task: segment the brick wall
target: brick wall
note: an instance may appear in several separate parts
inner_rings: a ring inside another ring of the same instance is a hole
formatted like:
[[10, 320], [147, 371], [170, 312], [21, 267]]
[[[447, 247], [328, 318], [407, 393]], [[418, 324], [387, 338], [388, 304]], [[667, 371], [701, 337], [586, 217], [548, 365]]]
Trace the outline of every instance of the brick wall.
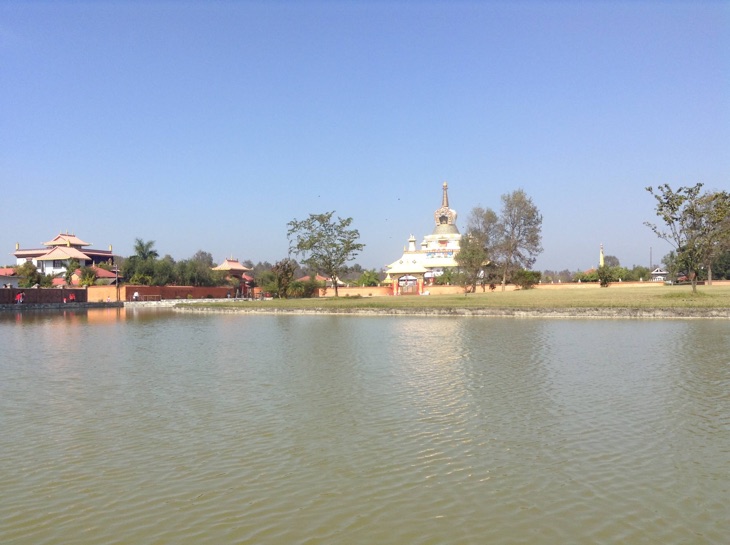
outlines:
[[41, 304], [64, 303], [64, 299], [68, 301], [71, 294], [75, 294], [75, 301], [79, 303], [83, 303], [87, 302], [87, 290], [83, 288], [29, 288], [25, 289], [19, 288], [0, 288], [0, 304], [14, 304], [16, 295], [21, 292], [25, 293], [24, 304]]
[[[134, 293], [138, 292], [141, 300], [148, 300], [156, 298], [163, 300], [185, 299], [226, 298], [235, 296], [235, 289], [230, 287], [204, 287], [182, 286], [153, 286], [131, 285], [121, 285], [119, 289], [119, 301], [132, 301]], [[117, 288], [113, 286], [89, 286], [88, 291], [88, 301], [93, 302], [104, 302], [108, 300], [113, 302], [117, 300]]]

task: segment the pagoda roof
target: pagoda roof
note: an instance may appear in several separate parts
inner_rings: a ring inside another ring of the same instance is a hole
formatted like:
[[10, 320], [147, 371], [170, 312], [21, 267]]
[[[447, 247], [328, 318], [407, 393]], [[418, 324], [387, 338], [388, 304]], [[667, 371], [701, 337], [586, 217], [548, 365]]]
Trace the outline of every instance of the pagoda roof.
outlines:
[[236, 259], [230, 258], [226, 258], [223, 263], [217, 266], [212, 268], [212, 270], [221, 271], [238, 271], [243, 272], [250, 271], [253, 270], [243, 265]]
[[57, 246], [35, 259], [38, 261], [67, 260], [71, 259], [86, 260], [90, 260], [90, 258], [75, 247]]
[[84, 241], [77, 237], [73, 234], [65, 233], [61, 233], [50, 241], [43, 243], [45, 247], [46, 246], [64, 246], [81, 247], [90, 246], [91, 244]]

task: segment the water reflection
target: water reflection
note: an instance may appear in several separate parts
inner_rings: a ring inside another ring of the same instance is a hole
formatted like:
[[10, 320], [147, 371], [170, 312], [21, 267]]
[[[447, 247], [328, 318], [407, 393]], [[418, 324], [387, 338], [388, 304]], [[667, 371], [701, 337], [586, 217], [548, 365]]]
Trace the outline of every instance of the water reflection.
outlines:
[[528, 320], [472, 318], [202, 315], [108, 309], [114, 312], [12, 316], [0, 318], [0, 413], [2, 417], [0, 491], [0, 541], [18, 543], [221, 543], [346, 543], [721, 542], [730, 530], [725, 506], [730, 446], [728, 404], [730, 335], [721, 321]]

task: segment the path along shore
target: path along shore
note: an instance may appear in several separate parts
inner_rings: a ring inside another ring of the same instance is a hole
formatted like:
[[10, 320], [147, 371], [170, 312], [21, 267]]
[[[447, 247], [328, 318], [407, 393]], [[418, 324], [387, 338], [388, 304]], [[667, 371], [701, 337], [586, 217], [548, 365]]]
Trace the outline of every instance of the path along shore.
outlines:
[[175, 311], [184, 312], [213, 313], [276, 314], [305, 315], [340, 315], [383, 316], [484, 317], [540, 318], [622, 318], [651, 319], [730, 319], [730, 308], [606, 308], [602, 307], [570, 308], [409, 308], [380, 308], [376, 309], [360, 308], [330, 309], [324, 307], [305, 309], [260, 308], [201, 306], [180, 304], [171, 306]]
[[730, 320], [730, 308], [634, 308], [626, 307], [522, 308], [461, 308], [457, 307], [439, 308], [334, 308], [317, 307], [302, 309], [247, 307], [245, 303], [235, 307], [215, 306], [216, 303], [231, 302], [227, 299], [201, 299], [182, 302], [178, 300], [148, 301], [143, 302], [79, 303], [33, 305], [0, 305], [0, 311], [21, 312], [30, 311], [79, 310], [109, 308], [144, 309], [171, 309], [177, 312], [212, 313], [224, 313], [290, 315], [340, 315], [373, 316], [492, 317], [531, 318], [598, 318], [671, 319], [721, 319]]

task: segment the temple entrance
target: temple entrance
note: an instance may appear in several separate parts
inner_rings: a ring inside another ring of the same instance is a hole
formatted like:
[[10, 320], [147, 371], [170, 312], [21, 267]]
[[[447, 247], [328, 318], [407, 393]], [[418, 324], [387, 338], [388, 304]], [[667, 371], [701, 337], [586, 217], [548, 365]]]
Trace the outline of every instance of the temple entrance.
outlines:
[[402, 295], [418, 295], [418, 279], [415, 277], [410, 275], [406, 275], [399, 278], [398, 281], [399, 293]]

